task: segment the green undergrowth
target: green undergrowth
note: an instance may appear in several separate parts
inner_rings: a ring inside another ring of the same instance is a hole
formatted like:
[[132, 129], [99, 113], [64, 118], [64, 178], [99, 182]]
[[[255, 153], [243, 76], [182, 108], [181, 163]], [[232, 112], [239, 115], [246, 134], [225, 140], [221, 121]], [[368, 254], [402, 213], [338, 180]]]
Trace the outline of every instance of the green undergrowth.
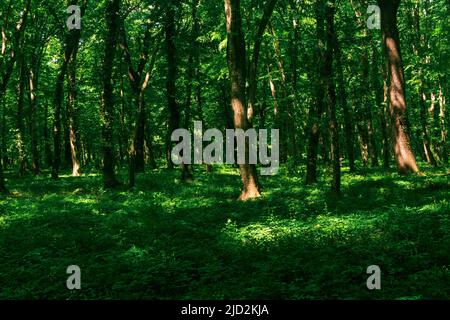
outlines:
[[[179, 181], [179, 171], [158, 170], [138, 176], [137, 186], [133, 191], [123, 187], [113, 191], [103, 191], [101, 175], [87, 174], [80, 178], [64, 176], [57, 182], [45, 176], [20, 178], [7, 174], [10, 196], [0, 197], [0, 298], [5, 299], [433, 299], [450, 299], [450, 182], [448, 169], [425, 169], [426, 176], [401, 177], [394, 172], [375, 169], [343, 174], [342, 196], [338, 198], [330, 193], [327, 180], [321, 180], [316, 186], [304, 186], [302, 170], [281, 170], [277, 176], [260, 178], [264, 193], [260, 199], [238, 203], [240, 177], [234, 168], [217, 168], [211, 175], [198, 167], [193, 183], [185, 184]], [[66, 287], [66, 267], [77, 264], [82, 270], [82, 290], [70, 292]], [[379, 265], [382, 271], [382, 290], [368, 291], [366, 268], [371, 265]]]

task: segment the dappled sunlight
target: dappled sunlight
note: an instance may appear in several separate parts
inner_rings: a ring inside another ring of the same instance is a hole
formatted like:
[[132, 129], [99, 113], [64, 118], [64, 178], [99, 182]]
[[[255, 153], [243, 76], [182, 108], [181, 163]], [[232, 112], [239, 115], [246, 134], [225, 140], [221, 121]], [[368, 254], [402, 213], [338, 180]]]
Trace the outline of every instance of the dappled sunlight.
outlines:
[[[304, 187], [302, 179], [281, 176], [263, 181], [263, 197], [251, 202], [236, 201], [239, 194], [235, 178], [228, 173], [197, 174], [197, 181], [189, 185], [167, 183], [178, 175], [170, 173], [166, 178], [159, 170], [146, 176], [139, 176], [142, 190], [105, 191], [96, 185], [97, 178], [86, 178], [81, 182], [54, 189], [54, 182], [44, 182], [41, 190], [28, 191], [25, 179], [12, 186], [22, 196], [3, 198], [0, 210], [0, 239], [4, 244], [0, 252], [6, 259], [0, 267], [4, 270], [20, 270], [19, 275], [29, 277], [35, 273], [18, 265], [24, 261], [35, 269], [50, 270], [52, 276], [75, 260], [84, 266], [87, 287], [96, 288], [95, 297], [107, 296], [144, 298], [161, 297], [182, 297], [191, 296], [208, 298], [225, 296], [246, 298], [263, 297], [316, 297], [326, 289], [322, 284], [332, 281], [337, 285], [350, 282], [355, 283], [344, 295], [366, 297], [358, 286], [360, 275], [368, 265], [379, 263], [389, 272], [385, 281], [393, 283], [393, 289], [384, 293], [390, 297], [404, 296], [401, 286], [395, 285], [397, 274], [406, 274], [409, 282], [415, 279], [424, 283], [447, 274], [443, 267], [450, 264], [446, 247], [450, 246], [449, 191], [447, 177], [430, 173], [427, 177], [397, 178], [369, 171], [363, 175], [345, 175], [343, 179], [343, 195], [339, 200], [330, 195], [323, 180], [314, 186]], [[6, 291], [10, 297], [24, 296], [27, 288], [12, 271], [6, 271], [0, 278], [8, 277], [11, 290]], [[47, 272], [33, 283], [48, 286], [54, 297], [67, 298], [67, 293], [56, 286], [48, 285]], [[328, 290], [330, 297], [337, 297], [337, 292]], [[432, 276], [425, 270], [434, 270]]]
[[374, 227], [379, 220], [383, 219], [383, 215], [375, 216], [367, 216], [363, 213], [343, 217], [321, 216], [304, 220], [284, 219], [278, 219], [270, 217], [263, 221], [250, 224], [240, 227], [230, 219], [228, 221], [222, 231], [225, 238], [225, 242], [233, 241], [245, 246], [274, 245], [278, 245], [284, 241], [288, 241], [309, 242], [310, 245], [325, 245], [330, 241], [338, 245], [343, 245], [350, 241], [360, 233], [373, 234], [377, 233]]

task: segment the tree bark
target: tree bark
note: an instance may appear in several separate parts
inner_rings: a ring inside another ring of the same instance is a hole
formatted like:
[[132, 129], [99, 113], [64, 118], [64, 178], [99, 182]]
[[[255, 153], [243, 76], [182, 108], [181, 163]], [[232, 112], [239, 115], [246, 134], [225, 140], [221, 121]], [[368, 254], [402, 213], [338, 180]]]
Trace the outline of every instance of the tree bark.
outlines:
[[406, 126], [405, 117], [407, 110], [406, 101], [404, 72], [400, 47], [400, 42], [397, 24], [397, 12], [400, 4], [400, 0], [377, 0], [381, 10], [381, 25], [383, 37], [383, 44], [386, 58], [388, 65], [389, 93], [391, 124], [393, 148], [398, 172], [403, 175], [407, 175], [411, 173], [418, 173], [419, 169], [416, 163], [415, 157], [410, 145], [410, 139], [407, 133]]
[[103, 91], [100, 111], [102, 123], [102, 136], [103, 158], [103, 169], [104, 187], [107, 189], [116, 187], [119, 183], [116, 178], [114, 168], [114, 163], [115, 159], [113, 141], [113, 118], [114, 102], [112, 78], [113, 68], [114, 62], [116, 55], [117, 37], [120, 25], [119, 20], [121, 0], [109, 0], [106, 9], [107, 31], [105, 42], [105, 47], [103, 64], [102, 69], [102, 79]]
[[[61, 115], [62, 113], [62, 106], [64, 98], [64, 81], [68, 69], [72, 73], [68, 75], [69, 85], [69, 98], [68, 107], [69, 125], [67, 136], [68, 145], [67, 146], [67, 156], [72, 164], [72, 170], [74, 175], [79, 175], [79, 162], [76, 153], [76, 130], [73, 116], [76, 100], [76, 84], [75, 80], [76, 72], [76, 60], [81, 34], [81, 30], [76, 29], [67, 31], [65, 41], [64, 56], [57, 79], [55, 88], [54, 105], [53, 141], [54, 153], [52, 164], [52, 179], [58, 179], [61, 162], [61, 147], [62, 125]], [[83, 14], [88, 1], [84, 0], [81, 14]], [[67, 3], [75, 5], [79, 2], [75, 0], [70, 1]]]
[[[227, 34], [228, 43], [227, 52], [231, 86], [231, 104], [233, 112], [233, 121], [235, 129], [241, 129], [246, 130], [251, 126], [248, 122], [246, 104], [246, 94], [245, 90], [246, 84], [246, 53], [245, 40], [242, 31], [242, 22], [240, 10], [240, 0], [225, 0], [225, 7]], [[250, 199], [260, 197], [260, 190], [256, 170], [256, 166], [248, 164], [249, 154], [249, 144], [247, 139], [245, 146], [245, 154], [246, 164], [239, 164], [241, 177], [243, 184], [243, 188], [239, 199], [243, 201]]]
[[378, 58], [378, 53], [377, 46], [372, 42], [372, 84], [374, 89], [376, 106], [378, 111], [377, 116], [378, 116], [382, 139], [383, 168], [388, 169], [390, 165], [390, 151], [386, 118], [386, 108], [384, 96], [383, 91], [383, 83], [381, 83], [379, 73], [384, 73], [384, 68], [380, 66], [380, 62]]
[[264, 33], [266, 29], [274, 10], [277, 0], [268, 0], [268, 1], [264, 9], [264, 12], [262, 17], [258, 24], [258, 28], [254, 44], [253, 52], [249, 68], [249, 73], [248, 80], [249, 84], [248, 93], [248, 97], [247, 118], [250, 124], [251, 124], [254, 116], [254, 112], [256, 100], [257, 85], [258, 65], [260, 52], [263, 39]]
[[[14, 33], [13, 45], [11, 51], [10, 58], [6, 65], [5, 72], [1, 75], [0, 82], [0, 100], [1, 100], [6, 91], [7, 86], [13, 71], [14, 66], [16, 62], [16, 51], [22, 41], [23, 35], [26, 25], [27, 18], [29, 13], [31, 4], [31, 0], [27, 0], [21, 13], [21, 16], [16, 26]], [[3, 171], [3, 167], [0, 163], [0, 192], [7, 193], [7, 190], [4, 179]], [[6, 54], [6, 37], [5, 32], [3, 27], [2, 29], [2, 55]], [[6, 155], [1, 153], [5, 151], [0, 149], [0, 157], [4, 161]], [[12, 1], [9, 4], [9, 8], [11, 8]]]
[[36, 91], [38, 83], [38, 66], [32, 66], [29, 71], [29, 90], [30, 98], [29, 96], [30, 106], [30, 126], [31, 144], [32, 166], [32, 172], [36, 175], [40, 173], [40, 167], [38, 147], [38, 137], [37, 126], [38, 122], [37, 117], [37, 100]]
[[170, 0], [167, 4], [167, 8], [165, 20], [165, 38], [167, 50], [167, 59], [168, 67], [167, 72], [166, 91], [169, 115], [168, 124], [168, 130], [166, 138], [166, 157], [169, 169], [173, 169], [174, 167], [171, 157], [172, 144], [171, 137], [173, 131], [179, 128], [180, 116], [176, 99], [176, 78], [177, 74], [175, 36], [175, 6], [179, 3], [175, 3], [179, 0]]
[[77, 59], [78, 45], [77, 45], [72, 54], [69, 62], [67, 78], [68, 80], [68, 107], [67, 111], [69, 130], [69, 137], [70, 149], [72, 168], [72, 176], [77, 177], [81, 175], [80, 165], [80, 161], [78, 155], [78, 142], [77, 138], [78, 134], [76, 117], [77, 113], [77, 95], [76, 72], [76, 63]]
[[27, 69], [25, 63], [24, 50], [24, 46], [23, 41], [17, 50], [18, 54], [17, 61], [19, 77], [19, 80], [17, 88], [17, 119], [16, 117], [17, 129], [16, 143], [18, 151], [18, 164], [19, 166], [18, 171], [20, 176], [24, 175], [27, 168], [27, 158], [25, 145], [25, 141], [24, 106], [25, 90], [27, 75]]
[[344, 127], [345, 139], [346, 151], [348, 159], [350, 172], [356, 172], [354, 149], [354, 140], [353, 117], [352, 113], [349, 109], [346, 90], [346, 85], [344, 80], [343, 67], [342, 54], [337, 34], [335, 32], [334, 45], [334, 50], [336, 62], [336, 67], [338, 86], [338, 95], [339, 103], [342, 109], [344, 121]]
[[325, 6], [323, 0], [318, 0], [315, 6], [316, 22], [316, 57], [317, 61], [316, 65], [315, 96], [316, 100], [309, 110], [309, 136], [307, 150], [307, 163], [306, 184], [309, 185], [317, 182], [317, 157], [321, 126], [321, 119], [324, 108], [325, 82], [324, 84], [325, 72], [324, 68], [325, 64], [325, 47], [327, 39], [325, 29]]
[[448, 164], [448, 149], [447, 144], [446, 115], [446, 101], [445, 97], [443, 93], [441, 83], [439, 87], [439, 93], [440, 117], [440, 121], [441, 143], [441, 147], [440, 149], [441, 159], [444, 164]]
[[327, 86], [326, 99], [330, 132], [330, 148], [333, 177], [331, 187], [333, 194], [340, 195], [341, 185], [340, 147], [339, 144], [339, 132], [336, 114], [336, 99], [335, 86], [333, 72], [333, 50], [335, 38], [334, 22], [335, 8], [335, 0], [331, 0], [326, 3], [327, 11], [326, 15], [327, 17], [327, 47], [325, 57], [325, 73]]

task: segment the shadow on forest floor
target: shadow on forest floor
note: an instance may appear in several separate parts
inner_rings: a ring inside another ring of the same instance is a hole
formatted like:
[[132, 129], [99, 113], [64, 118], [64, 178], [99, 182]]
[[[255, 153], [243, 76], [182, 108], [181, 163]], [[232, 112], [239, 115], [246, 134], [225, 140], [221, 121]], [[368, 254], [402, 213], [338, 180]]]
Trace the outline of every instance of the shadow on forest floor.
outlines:
[[[260, 199], [243, 203], [236, 201], [240, 185], [240, 178], [233, 170], [221, 169], [211, 175], [197, 170], [195, 183], [185, 185], [178, 180], [179, 173], [162, 170], [138, 176], [136, 190], [104, 191], [101, 187], [101, 177], [97, 175], [74, 178], [64, 177], [57, 182], [45, 177], [8, 180], [13, 196], [0, 199], [0, 271], [0, 298], [97, 299], [222, 299], [343, 299], [450, 298], [450, 293], [450, 184], [447, 171], [429, 169], [427, 177], [403, 177], [379, 169], [343, 176], [343, 195], [338, 199], [329, 192], [327, 181], [306, 187], [298, 176], [282, 172], [277, 176], [262, 179], [264, 193]], [[82, 291], [71, 292], [65, 288], [67, 265], [78, 264], [82, 270]], [[379, 264], [383, 274], [381, 291], [373, 292], [366, 289], [366, 267]]]

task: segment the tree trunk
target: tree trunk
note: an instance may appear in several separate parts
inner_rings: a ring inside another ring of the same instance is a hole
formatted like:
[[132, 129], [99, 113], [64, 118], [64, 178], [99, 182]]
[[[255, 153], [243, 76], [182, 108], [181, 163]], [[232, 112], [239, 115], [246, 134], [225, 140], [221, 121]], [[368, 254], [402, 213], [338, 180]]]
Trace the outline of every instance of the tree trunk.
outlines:
[[44, 138], [45, 160], [45, 162], [48, 167], [52, 167], [52, 157], [51, 144], [49, 132], [48, 123], [48, 113], [49, 115], [48, 107], [48, 103], [45, 104], [44, 125], [44, 130], [43, 134]]
[[441, 159], [444, 164], [448, 164], [448, 150], [446, 138], [447, 137], [446, 124], [446, 102], [445, 97], [442, 91], [442, 87], [440, 84], [439, 93], [440, 117], [440, 121], [441, 141], [441, 150], [440, 148]]
[[76, 117], [77, 113], [77, 95], [76, 72], [77, 64], [78, 42], [74, 48], [69, 61], [67, 78], [68, 82], [68, 107], [67, 111], [69, 135], [70, 150], [72, 169], [72, 176], [77, 177], [81, 175], [80, 167], [80, 162], [78, 156], [78, 142], [77, 138], [78, 134]]
[[281, 161], [286, 161], [293, 158], [295, 163], [298, 158], [298, 148], [296, 139], [295, 124], [295, 120], [293, 116], [293, 99], [289, 96], [287, 83], [288, 81], [284, 65], [280, 42], [272, 25], [270, 28], [271, 34], [274, 38], [274, 48], [279, 74], [280, 72], [281, 78], [280, 85], [281, 105], [284, 106], [279, 112], [277, 119], [278, 119], [278, 127], [280, 130], [280, 153]]
[[[412, 23], [415, 30], [415, 41], [413, 41], [413, 53], [419, 57], [418, 74], [420, 83], [418, 89], [419, 110], [421, 130], [423, 153], [423, 159], [433, 166], [438, 165], [431, 149], [431, 142], [428, 125], [428, 115], [427, 100], [424, 87], [426, 81], [425, 76], [423, 71], [426, 66], [426, 60], [423, 56], [427, 46], [426, 34], [421, 33], [419, 8], [417, 6], [412, 9]], [[434, 95], [432, 94], [432, 106], [431, 111], [434, 110], [435, 103]]]
[[273, 13], [277, 0], [268, 0], [268, 1], [264, 9], [264, 12], [262, 17], [258, 24], [258, 28], [255, 40], [252, 57], [249, 68], [249, 73], [248, 80], [249, 84], [248, 93], [248, 97], [247, 118], [250, 124], [251, 124], [254, 116], [254, 112], [256, 100], [258, 67], [259, 57], [264, 34], [271, 17]]
[[381, 10], [381, 25], [383, 37], [383, 44], [388, 65], [389, 93], [391, 124], [393, 148], [398, 172], [403, 175], [407, 175], [411, 173], [418, 173], [419, 169], [416, 163], [415, 157], [410, 145], [410, 139], [407, 133], [406, 126], [405, 117], [407, 110], [406, 101], [404, 72], [400, 47], [400, 42], [397, 24], [397, 11], [401, 0], [377, 0]]
[[327, 40], [327, 36], [325, 30], [325, 14], [324, 10], [325, 4], [323, 0], [319, 0], [315, 5], [316, 23], [316, 57], [317, 61], [316, 65], [315, 96], [316, 100], [314, 105], [311, 106], [309, 113], [309, 136], [307, 150], [307, 163], [306, 184], [312, 184], [317, 182], [317, 158], [321, 124], [321, 119], [324, 108], [325, 82], [324, 84], [325, 72], [324, 68], [325, 64], [325, 44]]
[[3, 166], [0, 160], [0, 193], [7, 193], [8, 191], [6, 187], [5, 182], [3, 170]]
[[37, 101], [36, 92], [38, 81], [38, 66], [32, 66], [29, 71], [29, 91], [30, 97], [29, 96], [30, 105], [30, 126], [31, 144], [32, 166], [32, 172], [36, 175], [40, 173], [39, 155], [38, 148], [37, 123], [38, 125], [37, 114]]
[[[0, 81], [0, 100], [1, 100], [6, 91], [7, 86], [13, 71], [14, 66], [16, 62], [16, 51], [19, 47], [22, 42], [23, 35], [26, 25], [27, 18], [29, 13], [31, 4], [31, 0], [27, 0], [25, 4], [18, 23], [17, 24], [14, 33], [13, 45], [10, 51], [10, 58], [6, 66], [5, 71], [2, 75]], [[7, 192], [4, 179], [3, 172], [3, 167], [0, 163], [0, 192]], [[6, 51], [6, 36], [2, 27], [2, 55], [5, 55]], [[6, 154], [5, 150], [1, 150], [0, 156], [5, 163]], [[8, 12], [11, 8], [12, 1], [10, 2]]]
[[17, 61], [19, 73], [19, 80], [17, 92], [17, 130], [16, 143], [18, 151], [18, 164], [19, 166], [18, 171], [21, 176], [25, 174], [26, 169], [27, 159], [25, 145], [25, 127], [24, 120], [25, 116], [24, 111], [24, 106], [25, 90], [27, 75], [27, 71], [25, 63], [24, 50], [23, 42], [18, 51]]
[[336, 99], [335, 86], [333, 72], [333, 50], [335, 38], [334, 22], [335, 8], [335, 0], [331, 0], [326, 4], [327, 27], [327, 46], [325, 56], [325, 74], [327, 83], [326, 96], [327, 110], [329, 122], [328, 123], [330, 130], [330, 148], [333, 177], [331, 187], [332, 191], [337, 195], [340, 195], [341, 181], [340, 153], [339, 138], [339, 132], [336, 114]]
[[384, 73], [384, 68], [380, 68], [380, 62], [378, 58], [378, 53], [377, 46], [372, 42], [372, 84], [374, 89], [376, 106], [378, 113], [377, 113], [379, 121], [381, 131], [382, 141], [383, 165], [385, 169], [389, 169], [390, 152], [388, 135], [386, 117], [386, 108], [385, 104], [386, 100], [385, 101], [383, 93], [384, 87], [380, 80], [379, 73]]
[[[227, 53], [231, 84], [231, 104], [233, 112], [233, 121], [235, 129], [240, 129], [247, 130], [250, 126], [248, 122], [246, 104], [246, 94], [245, 90], [246, 84], [246, 55], [245, 40], [242, 31], [242, 23], [240, 11], [240, 0], [225, 0], [225, 6], [228, 46]], [[245, 164], [240, 164], [240, 173], [243, 183], [243, 187], [241, 195], [239, 199], [244, 201], [250, 199], [255, 198], [260, 196], [260, 190], [256, 170], [256, 166], [248, 164], [249, 156], [249, 143], [246, 138], [245, 149]]]
[[[54, 147], [54, 155], [52, 163], [52, 179], [58, 179], [61, 162], [61, 150], [62, 122], [61, 117], [62, 109], [62, 105], [64, 97], [64, 80], [67, 72], [69, 69], [68, 82], [69, 86], [68, 117], [66, 123], [68, 123], [67, 134], [64, 141], [68, 143], [65, 146], [65, 157], [72, 165], [72, 174], [75, 176], [79, 175], [80, 164], [76, 152], [76, 130], [74, 118], [76, 99], [76, 60], [81, 34], [81, 30], [76, 29], [67, 31], [66, 35], [64, 51], [64, 58], [57, 78], [55, 90], [54, 103], [53, 143]], [[84, 0], [81, 10], [81, 14], [83, 15], [87, 5], [87, 0]], [[77, 5], [76, 0], [67, 3]]]
[[[176, 90], [177, 64], [176, 57], [175, 34], [175, 7], [179, 5], [178, 0], [169, 0], [167, 4], [167, 8], [165, 20], [165, 38], [167, 50], [167, 61], [168, 65], [166, 87], [166, 91], [169, 115], [168, 124], [168, 129], [166, 137], [166, 157], [169, 169], [173, 169], [174, 165], [171, 158], [172, 143], [171, 136], [174, 131], [179, 128], [180, 122], [180, 113], [176, 99]], [[186, 170], [184, 165], [182, 165], [182, 173]]]
[[422, 133], [422, 137], [423, 149], [426, 161], [433, 166], [437, 166], [437, 163], [431, 149], [431, 144], [429, 132], [428, 127], [428, 123], [427, 118], [428, 114], [427, 112], [428, 110], [426, 102], [427, 100], [422, 83], [419, 87], [419, 93], [420, 100], [419, 104], [420, 110], [420, 118]]
[[349, 164], [350, 172], [356, 172], [354, 149], [354, 138], [353, 121], [353, 117], [352, 113], [349, 109], [346, 90], [346, 85], [344, 80], [342, 55], [338, 37], [335, 32], [334, 44], [334, 48], [336, 63], [336, 67], [338, 86], [338, 95], [340, 104], [342, 108], [344, 123], [345, 140], [346, 150], [347, 155]]
[[104, 186], [106, 189], [115, 187], [119, 184], [116, 178], [114, 168], [114, 161], [115, 159], [113, 141], [113, 118], [114, 102], [112, 78], [113, 67], [116, 54], [117, 36], [119, 29], [119, 20], [121, 0], [109, 0], [106, 10], [107, 30], [105, 45], [104, 57], [102, 69], [102, 79], [103, 89], [100, 113], [101, 113], [102, 123], [102, 135], [103, 157], [103, 170]]

